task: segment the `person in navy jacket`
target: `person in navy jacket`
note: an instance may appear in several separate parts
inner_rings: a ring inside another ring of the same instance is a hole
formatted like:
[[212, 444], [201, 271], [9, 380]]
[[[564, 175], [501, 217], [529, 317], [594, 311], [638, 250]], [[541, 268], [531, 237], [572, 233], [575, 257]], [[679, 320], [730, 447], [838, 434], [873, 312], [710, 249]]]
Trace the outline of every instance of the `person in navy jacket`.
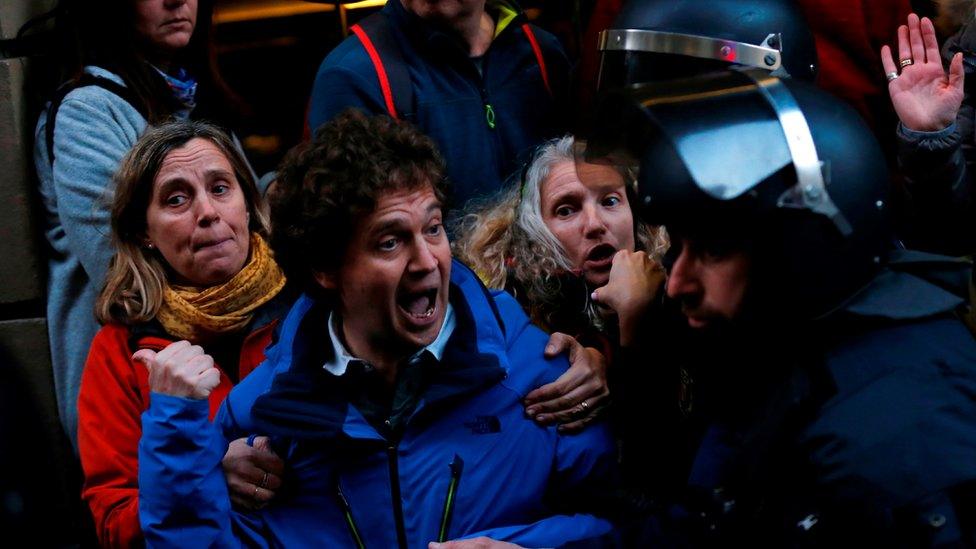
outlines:
[[374, 114], [384, 113], [415, 124], [436, 143], [446, 162], [448, 174], [455, 187], [452, 198], [459, 208], [472, 198], [493, 194], [540, 143], [566, 132], [570, 115], [568, 108], [569, 63], [559, 41], [551, 34], [529, 23], [516, 4], [502, 0], [465, 0], [433, 3], [426, 0], [400, 0], [388, 2], [383, 9], [350, 28], [354, 33], [331, 52], [321, 64], [311, 94], [308, 116], [309, 129], [315, 130], [350, 106]]
[[[531, 325], [514, 298], [486, 290], [472, 271], [453, 260], [442, 224], [445, 195], [442, 164], [432, 142], [408, 125], [351, 111], [325, 126], [313, 142], [299, 147], [285, 160], [273, 201], [273, 246], [277, 259], [292, 279], [307, 282], [307, 291], [290, 310], [264, 363], [230, 393], [213, 426], [207, 422], [207, 395], [217, 382], [211, 360], [198, 349], [146, 358], [152, 392], [140, 447], [140, 517], [150, 546], [214, 545], [233, 546], [426, 547], [429, 542], [481, 536], [531, 547], [550, 546], [609, 532], [611, 523], [590, 513], [615, 477], [613, 442], [605, 426], [599, 423], [574, 436], [563, 436], [553, 427], [539, 426], [523, 415], [522, 398], [530, 389], [556, 378], [566, 366], [565, 360], [543, 358], [548, 335]], [[266, 508], [248, 512], [232, 509], [220, 465], [228, 441], [244, 435], [266, 435], [287, 466], [282, 490]]]

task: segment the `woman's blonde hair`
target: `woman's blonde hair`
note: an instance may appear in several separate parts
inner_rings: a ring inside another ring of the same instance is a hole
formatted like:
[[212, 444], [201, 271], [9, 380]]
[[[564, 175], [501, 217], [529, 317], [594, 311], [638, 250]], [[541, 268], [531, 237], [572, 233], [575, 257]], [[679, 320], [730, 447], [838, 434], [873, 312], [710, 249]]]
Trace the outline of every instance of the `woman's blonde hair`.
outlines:
[[[474, 269], [488, 287], [498, 289], [515, 286], [526, 294], [517, 297], [528, 309], [535, 322], [548, 326], [554, 324], [549, 315], [563, 299], [561, 280], [562, 275], [575, 270], [563, 246], [545, 224], [542, 213], [542, 185], [557, 163], [578, 160], [577, 149], [584, 143], [568, 135], [545, 143], [538, 148], [524, 171], [518, 184], [510, 185], [493, 198], [473, 204], [459, 221], [455, 231], [459, 238], [454, 241], [454, 255]], [[659, 261], [669, 247], [665, 230], [648, 226], [634, 216], [634, 234], [637, 248], [646, 251], [655, 261]], [[622, 170], [629, 202], [634, 203], [633, 175]], [[594, 326], [601, 327], [601, 318], [588, 306], [587, 315]]]
[[194, 121], [171, 121], [147, 130], [124, 157], [114, 178], [114, 196], [111, 221], [112, 241], [115, 253], [111, 261], [104, 286], [96, 302], [95, 314], [100, 324], [114, 322], [131, 325], [145, 322], [154, 318], [161, 304], [167, 283], [167, 264], [157, 250], [147, 248], [144, 244], [147, 229], [146, 214], [152, 195], [154, 181], [163, 162], [170, 152], [197, 138], [205, 139], [217, 147], [229, 161], [244, 195], [249, 215], [249, 229], [267, 237], [269, 230], [269, 222], [262, 198], [246, 160], [229, 136], [212, 124]]

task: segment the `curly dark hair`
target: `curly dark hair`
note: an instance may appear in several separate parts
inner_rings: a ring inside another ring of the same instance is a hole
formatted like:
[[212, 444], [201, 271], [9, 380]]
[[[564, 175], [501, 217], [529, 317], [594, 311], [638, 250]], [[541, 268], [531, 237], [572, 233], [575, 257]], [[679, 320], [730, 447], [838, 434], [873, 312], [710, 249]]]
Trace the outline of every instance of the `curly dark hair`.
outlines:
[[395, 121], [385, 115], [368, 116], [354, 109], [348, 109], [316, 131], [314, 140], [296, 146], [286, 156], [279, 169], [278, 178], [270, 194], [272, 227], [271, 245], [276, 259], [290, 280], [300, 283], [308, 289], [316, 289], [312, 275], [316, 272], [328, 272], [338, 270], [359, 218], [374, 210], [379, 197], [387, 193], [430, 186], [442, 204], [446, 204], [448, 193], [444, 162], [434, 143], [411, 124]]

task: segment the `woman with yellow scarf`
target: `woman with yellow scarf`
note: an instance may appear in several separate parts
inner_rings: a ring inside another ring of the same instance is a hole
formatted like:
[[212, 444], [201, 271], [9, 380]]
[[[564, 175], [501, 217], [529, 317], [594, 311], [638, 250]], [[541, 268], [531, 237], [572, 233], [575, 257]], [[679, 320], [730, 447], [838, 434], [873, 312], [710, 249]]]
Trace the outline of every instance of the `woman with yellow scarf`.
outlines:
[[[142, 540], [138, 517], [138, 445], [141, 434], [141, 415], [149, 406], [148, 369], [141, 361], [156, 353], [170, 361], [211, 365], [205, 374], [213, 390], [209, 398], [211, 420], [230, 389], [261, 362], [275, 324], [289, 306], [284, 277], [265, 241], [269, 225], [260, 194], [245, 160], [229, 138], [215, 127], [197, 122], [172, 122], [147, 131], [122, 161], [117, 177], [111, 224], [115, 254], [94, 312], [103, 326], [92, 343], [82, 378], [79, 400], [79, 450], [85, 477], [83, 496], [91, 508], [102, 546], [129, 546]], [[223, 464], [235, 503], [255, 507], [266, 503], [280, 483], [281, 462], [266, 446], [266, 440], [243, 440], [233, 442]]]

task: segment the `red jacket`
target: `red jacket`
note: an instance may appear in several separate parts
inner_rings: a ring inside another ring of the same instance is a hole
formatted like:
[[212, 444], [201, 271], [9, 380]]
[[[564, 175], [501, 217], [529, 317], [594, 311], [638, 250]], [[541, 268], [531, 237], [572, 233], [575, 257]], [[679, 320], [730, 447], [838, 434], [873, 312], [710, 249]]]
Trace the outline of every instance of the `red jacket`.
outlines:
[[[99, 541], [103, 547], [143, 546], [143, 540], [138, 513], [138, 444], [141, 437], [141, 415], [149, 406], [148, 372], [144, 365], [130, 360], [134, 351], [143, 348], [159, 351], [174, 341], [154, 335], [141, 336], [133, 343], [129, 327], [117, 324], [103, 326], [93, 340], [83, 373], [78, 402], [79, 427], [78, 436], [80, 458], [85, 477], [82, 496], [91, 508]], [[238, 379], [242, 379], [263, 361], [265, 348], [270, 342], [276, 319], [250, 332], [243, 341], [238, 368]], [[231, 379], [224, 373], [226, 369], [218, 365], [221, 370], [221, 383], [209, 396], [211, 420], [233, 386]]]

